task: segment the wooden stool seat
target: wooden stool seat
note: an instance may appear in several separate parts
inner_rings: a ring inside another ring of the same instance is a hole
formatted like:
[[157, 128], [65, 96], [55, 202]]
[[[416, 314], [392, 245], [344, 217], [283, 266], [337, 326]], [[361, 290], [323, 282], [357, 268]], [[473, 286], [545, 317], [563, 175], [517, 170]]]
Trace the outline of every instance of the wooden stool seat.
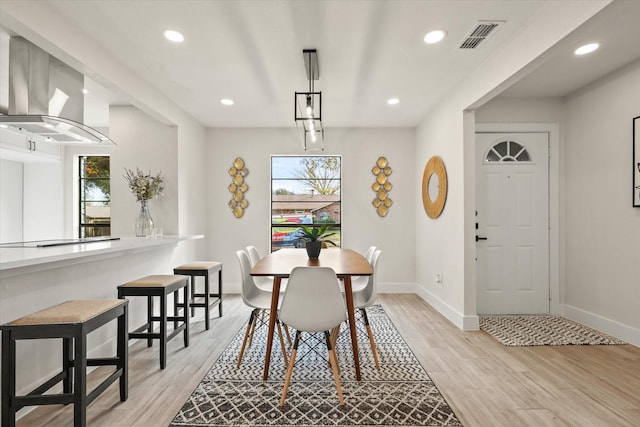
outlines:
[[[217, 304], [220, 318], [222, 315], [222, 263], [213, 261], [203, 261], [190, 263], [174, 268], [174, 274], [186, 275], [190, 276], [191, 290], [191, 296], [190, 305], [192, 318], [195, 314], [195, 308], [203, 308], [205, 312], [205, 329], [208, 330], [210, 326], [210, 310]], [[218, 274], [218, 289], [216, 293], [212, 293], [210, 289], [210, 276], [217, 272]], [[204, 287], [202, 292], [196, 292], [195, 285], [195, 278], [199, 276], [204, 277]]]
[[120, 300], [72, 300], [25, 316], [7, 323], [3, 326], [45, 325], [58, 324], [83, 323], [127, 302]]
[[[147, 322], [143, 325], [129, 333], [129, 339], [147, 339], [149, 348], [153, 345], [153, 339], [158, 339], [160, 343], [160, 366], [163, 370], [166, 365], [167, 342], [183, 331], [184, 347], [189, 347], [189, 318], [188, 314], [189, 296], [189, 277], [182, 275], [150, 275], [118, 286], [118, 298], [122, 299], [131, 296], [147, 296]], [[171, 293], [174, 297], [174, 316], [167, 316], [167, 297]], [[154, 297], [158, 297], [160, 303], [159, 316], [154, 316]], [[168, 333], [167, 324], [170, 320], [174, 324], [173, 331]], [[159, 322], [159, 333], [154, 333], [154, 322]], [[183, 302], [179, 302], [179, 290], [183, 290]], [[183, 314], [179, 316], [179, 308], [183, 308]]]
[[[119, 379], [121, 402], [128, 399], [128, 301], [106, 299], [108, 300], [72, 300], [20, 318], [0, 326], [2, 333], [2, 426], [15, 426], [15, 416], [17, 411], [26, 406], [53, 404], [74, 404], [74, 426], [86, 426], [86, 407], [111, 384]], [[63, 370], [29, 393], [21, 396], [16, 396], [16, 341], [28, 339], [62, 338], [63, 345]], [[115, 358], [87, 358], [87, 335], [91, 332], [117, 318], [117, 350]], [[106, 366], [115, 366], [116, 370], [91, 392], [87, 394], [86, 370], [88, 366]], [[59, 382], [63, 382], [63, 392], [59, 394], [44, 394]]]

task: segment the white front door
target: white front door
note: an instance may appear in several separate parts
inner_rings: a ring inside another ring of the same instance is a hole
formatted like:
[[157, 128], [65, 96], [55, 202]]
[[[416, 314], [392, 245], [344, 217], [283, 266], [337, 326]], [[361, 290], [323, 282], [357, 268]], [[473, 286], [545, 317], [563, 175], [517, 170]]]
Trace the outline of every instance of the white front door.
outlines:
[[477, 310], [478, 314], [549, 314], [549, 138], [548, 133], [476, 133], [476, 188]]

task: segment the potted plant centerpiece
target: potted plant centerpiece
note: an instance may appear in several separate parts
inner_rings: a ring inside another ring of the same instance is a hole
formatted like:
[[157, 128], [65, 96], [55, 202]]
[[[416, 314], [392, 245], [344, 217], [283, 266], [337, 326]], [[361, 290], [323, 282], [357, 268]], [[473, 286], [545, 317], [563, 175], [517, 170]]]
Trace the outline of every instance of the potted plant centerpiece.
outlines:
[[324, 244], [330, 244], [336, 247], [336, 245], [333, 241], [328, 239], [331, 236], [335, 235], [337, 233], [330, 231], [332, 224], [327, 224], [323, 225], [310, 225], [312, 226], [301, 225], [300, 234], [300, 238], [306, 242], [306, 248], [309, 259], [317, 259]]

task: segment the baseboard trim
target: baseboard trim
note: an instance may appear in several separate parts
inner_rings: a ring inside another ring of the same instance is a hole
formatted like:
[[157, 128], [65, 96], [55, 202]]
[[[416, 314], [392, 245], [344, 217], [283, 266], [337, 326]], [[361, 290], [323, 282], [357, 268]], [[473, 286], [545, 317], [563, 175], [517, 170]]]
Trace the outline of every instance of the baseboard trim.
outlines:
[[590, 312], [565, 304], [560, 304], [561, 314], [570, 319], [583, 324], [592, 328], [608, 334], [634, 345], [640, 347], [640, 329], [632, 327]]
[[468, 331], [479, 330], [479, 317], [475, 315], [466, 316], [456, 310], [448, 304], [438, 297], [422, 287], [416, 285], [416, 294], [429, 304], [436, 310], [456, 326], [464, 331]]
[[[386, 283], [382, 283], [378, 282], [378, 293], [417, 293], [417, 285], [414, 283], [396, 283], [390, 282]], [[241, 294], [242, 284], [237, 282], [231, 283], [225, 283], [225, 293], [234, 294]]]
[[[416, 294], [425, 301], [456, 326], [464, 331], [472, 331], [479, 330], [479, 315], [470, 315], [466, 316], [460, 313], [438, 297], [416, 284], [406, 283], [378, 283], [378, 293], [395, 293]], [[226, 293], [240, 293], [231, 290]]]

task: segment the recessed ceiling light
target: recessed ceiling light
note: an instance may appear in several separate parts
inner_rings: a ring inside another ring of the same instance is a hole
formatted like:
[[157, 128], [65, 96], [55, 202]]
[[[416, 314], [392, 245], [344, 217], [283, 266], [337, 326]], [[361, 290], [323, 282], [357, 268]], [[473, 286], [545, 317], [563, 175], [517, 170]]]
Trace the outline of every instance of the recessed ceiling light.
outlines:
[[173, 42], [179, 43], [184, 41], [184, 37], [183, 34], [177, 31], [173, 30], [165, 30], [163, 33], [164, 37], [169, 40]]
[[445, 38], [446, 34], [447, 34], [445, 30], [435, 30], [426, 34], [424, 38], [424, 42], [430, 44], [434, 44], [439, 42]]
[[83, 88], [82, 91], [83, 94], [88, 94], [89, 92], [88, 90]]
[[395, 105], [399, 103], [399, 99], [397, 98], [391, 98], [387, 100], [387, 104], [391, 105]]
[[590, 43], [579, 47], [573, 52], [577, 55], [584, 55], [592, 52], [598, 49], [599, 47], [599, 43]]
[[221, 104], [229, 106], [234, 104], [234, 101], [232, 99], [226, 98], [221, 98], [220, 101]]

